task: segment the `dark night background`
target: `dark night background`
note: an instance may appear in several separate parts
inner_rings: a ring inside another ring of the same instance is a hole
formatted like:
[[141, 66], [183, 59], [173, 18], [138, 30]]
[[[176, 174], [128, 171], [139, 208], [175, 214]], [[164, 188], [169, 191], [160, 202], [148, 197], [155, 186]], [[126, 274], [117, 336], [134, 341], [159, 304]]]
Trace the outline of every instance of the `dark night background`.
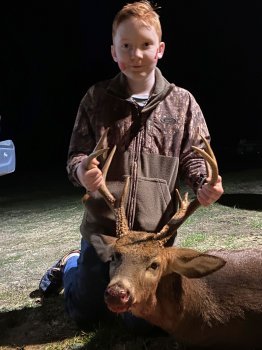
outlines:
[[[79, 102], [89, 86], [97, 81], [112, 77], [118, 70], [110, 55], [111, 35], [111, 25], [114, 15], [127, 1], [108, 1], [104, 0], [88, 1], [64, 0], [50, 1], [21, 1], [5, 2], [5, 8], [1, 8], [1, 17], [0, 113], [2, 117], [0, 140], [11, 138], [16, 143], [17, 165], [15, 174], [6, 176], [11, 178], [25, 172], [43, 171], [47, 170], [60, 171], [66, 176], [65, 168], [68, 145]], [[261, 85], [262, 75], [261, 22], [262, 4], [260, 0], [247, 2], [229, 1], [193, 1], [159, 0], [158, 4], [163, 8], [159, 11], [163, 29], [163, 39], [166, 43], [166, 53], [158, 65], [168, 80], [189, 90], [195, 96], [203, 111], [212, 136], [212, 143], [218, 157], [222, 170], [238, 167], [261, 167], [261, 136], [262, 128]], [[239, 149], [239, 144], [247, 142], [248, 148]]]

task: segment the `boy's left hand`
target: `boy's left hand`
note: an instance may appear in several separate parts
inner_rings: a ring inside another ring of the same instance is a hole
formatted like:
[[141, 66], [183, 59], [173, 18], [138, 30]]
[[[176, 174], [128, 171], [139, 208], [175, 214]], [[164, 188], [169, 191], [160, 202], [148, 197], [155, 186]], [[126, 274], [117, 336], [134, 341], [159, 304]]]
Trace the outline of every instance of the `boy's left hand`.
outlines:
[[201, 205], [206, 206], [208, 206], [218, 200], [224, 192], [222, 184], [222, 180], [221, 176], [218, 176], [218, 178], [217, 182], [213, 185], [211, 185], [207, 183], [202, 186], [198, 191], [197, 193], [197, 197]]

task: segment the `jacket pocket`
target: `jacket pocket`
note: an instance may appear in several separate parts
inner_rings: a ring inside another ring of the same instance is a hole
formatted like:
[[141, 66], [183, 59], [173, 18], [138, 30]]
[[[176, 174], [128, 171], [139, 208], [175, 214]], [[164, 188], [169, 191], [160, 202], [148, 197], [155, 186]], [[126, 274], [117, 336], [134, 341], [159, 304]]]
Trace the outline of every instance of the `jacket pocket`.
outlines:
[[151, 232], [155, 232], [160, 230], [169, 219], [175, 211], [174, 205], [172, 201], [171, 196], [166, 180], [163, 179], [139, 177], [138, 180], [136, 198], [136, 208], [134, 225], [133, 230], [141, 230]]

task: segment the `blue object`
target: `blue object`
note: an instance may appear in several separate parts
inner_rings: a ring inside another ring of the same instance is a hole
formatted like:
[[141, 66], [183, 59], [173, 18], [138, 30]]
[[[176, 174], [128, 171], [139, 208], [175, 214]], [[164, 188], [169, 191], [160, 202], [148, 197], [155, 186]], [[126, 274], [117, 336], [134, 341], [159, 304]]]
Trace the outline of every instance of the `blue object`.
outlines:
[[6, 140], [0, 142], [0, 176], [8, 174], [14, 172], [15, 170], [16, 165], [15, 148], [14, 144], [12, 140]]

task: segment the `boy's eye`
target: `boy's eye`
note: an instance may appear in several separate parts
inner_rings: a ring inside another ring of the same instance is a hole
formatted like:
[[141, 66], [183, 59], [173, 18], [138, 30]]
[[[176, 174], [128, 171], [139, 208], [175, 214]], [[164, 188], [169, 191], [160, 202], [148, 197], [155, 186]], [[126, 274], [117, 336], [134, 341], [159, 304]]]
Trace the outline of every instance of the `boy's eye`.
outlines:
[[144, 45], [145, 49], [146, 48], [150, 46], [150, 43], [149, 42], [145, 42]]
[[123, 48], [128, 49], [129, 48], [129, 44], [126, 43], [122, 45]]

